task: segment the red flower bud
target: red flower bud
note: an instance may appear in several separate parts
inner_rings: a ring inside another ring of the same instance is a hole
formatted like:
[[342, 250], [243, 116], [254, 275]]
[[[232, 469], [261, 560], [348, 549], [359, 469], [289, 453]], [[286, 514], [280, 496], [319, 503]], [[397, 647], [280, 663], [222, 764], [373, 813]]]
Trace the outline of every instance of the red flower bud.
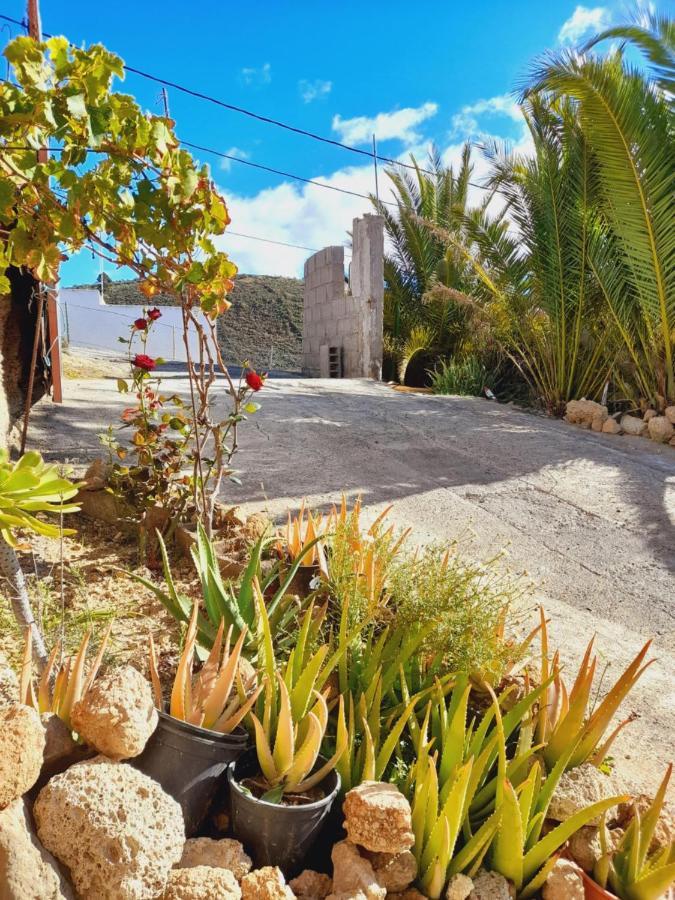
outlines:
[[252, 390], [257, 392], [263, 387], [264, 383], [265, 375], [260, 375], [253, 370], [251, 370], [246, 373], [245, 378], [246, 383]]
[[156, 307], [155, 307], [147, 311], [147, 316], [150, 321], [155, 321], [161, 317], [162, 315], [161, 311]]
[[138, 354], [134, 357], [133, 364], [135, 367], [147, 371], [152, 371], [156, 366], [156, 360], [145, 354]]
[[144, 318], [140, 318], [135, 320], [132, 326], [137, 330], [141, 331], [146, 329], [148, 325], [148, 321]]

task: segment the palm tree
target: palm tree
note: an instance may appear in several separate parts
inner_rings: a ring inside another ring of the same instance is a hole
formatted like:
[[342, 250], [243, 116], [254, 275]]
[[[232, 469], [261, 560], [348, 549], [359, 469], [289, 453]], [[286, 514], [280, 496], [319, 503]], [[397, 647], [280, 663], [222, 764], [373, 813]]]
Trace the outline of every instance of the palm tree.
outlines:
[[407, 170], [387, 172], [393, 186], [397, 210], [373, 198], [374, 207], [384, 219], [389, 248], [385, 256], [385, 345], [397, 365], [399, 380], [404, 381], [409, 364], [417, 354], [446, 355], [457, 349], [466, 335], [467, 310], [464, 302], [467, 296], [467, 279], [473, 280], [473, 273], [458, 251], [445, 238], [446, 231], [458, 238], [468, 207], [468, 189], [472, 171], [469, 143], [464, 146], [458, 171], [444, 165], [437, 151], [433, 148], [429, 155], [428, 166], [425, 170], [411, 157], [414, 173]]
[[570, 103], [547, 103], [544, 98], [533, 97], [523, 104], [523, 113], [532, 138], [534, 154], [521, 156], [496, 143], [483, 148], [492, 165], [491, 186], [506, 200], [506, 209], [496, 218], [483, 209], [466, 215], [460, 241], [448, 235], [476, 275], [477, 318], [487, 319], [497, 339], [529, 385], [533, 396], [552, 414], [561, 414], [569, 398], [599, 396], [608, 373], [604, 360], [610, 339], [598, 313], [601, 296], [588, 262], [589, 246], [597, 226], [594, 213], [596, 182], [594, 162]]
[[617, 374], [628, 392], [632, 389], [657, 406], [675, 401], [675, 216], [672, 211], [675, 194], [675, 127], [671, 98], [663, 91], [673, 82], [673, 48], [675, 44], [673, 24], [662, 20], [654, 33], [629, 27], [605, 33], [629, 37], [644, 46], [659, 67], [659, 81], [648, 80], [642, 71], [628, 64], [620, 50], [606, 59], [565, 52], [548, 56], [535, 68], [527, 94], [545, 92], [573, 103], [582, 133], [592, 153], [597, 171], [599, 223], [589, 254], [589, 264], [601, 288], [608, 311], [624, 343], [630, 362], [628, 371]]

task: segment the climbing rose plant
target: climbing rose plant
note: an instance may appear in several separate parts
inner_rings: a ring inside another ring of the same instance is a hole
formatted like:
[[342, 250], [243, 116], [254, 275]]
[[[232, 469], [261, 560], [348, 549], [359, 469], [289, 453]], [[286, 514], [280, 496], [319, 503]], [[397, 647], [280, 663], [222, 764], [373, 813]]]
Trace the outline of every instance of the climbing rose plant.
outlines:
[[[27, 267], [41, 282], [56, 283], [60, 262], [85, 247], [107, 262], [132, 269], [148, 302], [160, 292], [171, 295], [180, 303], [190, 383], [189, 426], [193, 464], [191, 486], [196, 514], [210, 531], [216, 497], [224, 477], [234, 477], [230, 464], [237, 447], [237, 427], [257, 405], [246, 403], [245, 390], [231, 378], [221, 356], [216, 333], [216, 318], [230, 307], [228, 296], [237, 267], [214, 245], [214, 237], [223, 234], [230, 220], [223, 197], [215, 190], [207, 166], [199, 166], [188, 152], [181, 149], [170, 118], [144, 113], [131, 95], [111, 91], [113, 80], [124, 76], [123, 61], [100, 44], [78, 50], [62, 36], [42, 42], [20, 36], [7, 45], [3, 54], [11, 64], [17, 84], [2, 82], [0, 91], [0, 273], [10, 266]], [[231, 405], [224, 418], [214, 415], [210, 397], [220, 370]], [[151, 373], [156, 363], [146, 352], [135, 356], [134, 367], [139, 373]], [[0, 293], [10, 291], [8, 278], [0, 274]], [[189, 332], [196, 334], [196, 353], [192, 357]], [[161, 312], [154, 306], [145, 316], [151, 322]], [[37, 151], [48, 146], [49, 159]], [[136, 324], [139, 331], [145, 328], [140, 319]]]

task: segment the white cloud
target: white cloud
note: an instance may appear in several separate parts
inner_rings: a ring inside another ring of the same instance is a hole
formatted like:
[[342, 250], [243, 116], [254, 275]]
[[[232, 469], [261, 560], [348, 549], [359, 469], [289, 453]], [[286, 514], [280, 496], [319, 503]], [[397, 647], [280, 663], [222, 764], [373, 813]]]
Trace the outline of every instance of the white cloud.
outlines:
[[562, 25], [558, 35], [558, 41], [562, 44], [576, 44], [581, 38], [598, 32], [608, 27], [611, 20], [611, 15], [609, 9], [605, 7], [596, 7], [590, 8], [578, 4], [571, 17]]
[[246, 67], [241, 70], [241, 77], [245, 84], [250, 85], [262, 85], [269, 84], [272, 80], [270, 63], [264, 63], [261, 67], [257, 68], [253, 67]]
[[486, 129], [481, 127], [480, 120], [485, 117], [505, 117], [520, 124], [524, 121], [518, 104], [511, 95], [506, 94], [485, 99], [481, 99], [472, 104], [467, 104], [456, 114], [452, 118], [452, 134], [456, 136], [463, 136], [467, 138], [485, 133]]
[[[249, 153], [235, 146], [229, 148], [226, 152], [227, 155], [246, 160], [249, 158]], [[220, 162], [220, 169], [225, 172], [229, 172], [232, 166], [232, 160], [228, 159], [222, 158]]]
[[374, 133], [378, 141], [397, 139], [408, 145], [418, 142], [422, 139], [420, 134], [414, 128], [436, 114], [438, 107], [436, 103], [428, 102], [417, 108], [406, 108], [390, 112], [380, 113], [373, 117], [361, 116], [343, 120], [339, 114], [334, 116], [332, 124], [332, 129], [339, 134], [341, 140], [346, 143], [357, 144], [369, 143]]
[[298, 86], [302, 98], [305, 103], [309, 103], [317, 99], [320, 99], [328, 95], [332, 89], [332, 82], [321, 80], [308, 81], [303, 79], [298, 82]]
[[[369, 200], [307, 185], [286, 182], [263, 190], [254, 196], [245, 197], [225, 189], [233, 231], [316, 249], [346, 243], [353, 218], [373, 211]], [[251, 240], [228, 233], [216, 239], [216, 244], [227, 252], [242, 273], [282, 275], [302, 278], [303, 264], [313, 251], [280, 246]], [[348, 167], [314, 179], [322, 183], [367, 195], [374, 192], [374, 176], [372, 162]], [[485, 191], [479, 187], [489, 175], [489, 165], [476, 149], [472, 158], [474, 167], [468, 201], [475, 206], [485, 199]], [[462, 137], [456, 136], [440, 150], [444, 164], [458, 167], [461, 159]], [[481, 100], [470, 106], [478, 108], [477, 116], [502, 106], [498, 111], [515, 120], [515, 111], [505, 104]], [[429, 144], [421, 140], [416, 144], [410, 145], [398, 156], [399, 160], [408, 162], [411, 151], [423, 166]], [[519, 137], [512, 141], [514, 151], [523, 154], [531, 153], [532, 146], [529, 134], [524, 127]], [[380, 168], [379, 186], [381, 199], [392, 200], [390, 181]], [[498, 195], [492, 200], [490, 208], [496, 213], [504, 207]], [[498, 138], [504, 136], [505, 130], [495, 126], [489, 135]]]

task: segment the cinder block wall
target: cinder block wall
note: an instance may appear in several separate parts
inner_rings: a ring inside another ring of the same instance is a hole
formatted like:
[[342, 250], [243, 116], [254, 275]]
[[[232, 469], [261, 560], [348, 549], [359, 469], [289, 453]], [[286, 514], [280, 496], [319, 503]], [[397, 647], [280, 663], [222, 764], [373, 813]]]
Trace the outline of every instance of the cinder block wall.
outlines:
[[378, 216], [367, 215], [353, 222], [353, 257], [351, 267], [351, 291], [345, 285], [344, 248], [340, 246], [327, 247], [313, 255], [305, 262], [304, 273], [303, 343], [303, 373], [310, 377], [327, 377], [326, 364], [327, 354], [323, 353], [324, 365], [321, 365], [321, 347], [340, 347], [343, 377], [381, 377], [382, 349], [383, 269], [383, 219]]
[[321, 370], [320, 351], [321, 345], [342, 346], [343, 374], [348, 375], [356, 364], [358, 353], [359, 317], [352, 297], [347, 293], [344, 264], [344, 247], [332, 246], [319, 251], [307, 260], [304, 267], [303, 350], [303, 373], [311, 377], [327, 376]]

